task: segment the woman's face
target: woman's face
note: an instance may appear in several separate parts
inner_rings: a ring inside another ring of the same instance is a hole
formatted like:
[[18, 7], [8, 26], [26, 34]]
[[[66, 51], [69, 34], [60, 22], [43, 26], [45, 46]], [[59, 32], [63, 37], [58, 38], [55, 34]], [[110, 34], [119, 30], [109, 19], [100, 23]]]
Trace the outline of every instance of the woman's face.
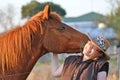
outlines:
[[86, 56], [90, 58], [91, 59], [98, 58], [96, 57], [100, 56], [99, 50], [100, 51], [95, 45], [92, 41], [88, 41], [85, 46], [83, 52], [84, 56]]

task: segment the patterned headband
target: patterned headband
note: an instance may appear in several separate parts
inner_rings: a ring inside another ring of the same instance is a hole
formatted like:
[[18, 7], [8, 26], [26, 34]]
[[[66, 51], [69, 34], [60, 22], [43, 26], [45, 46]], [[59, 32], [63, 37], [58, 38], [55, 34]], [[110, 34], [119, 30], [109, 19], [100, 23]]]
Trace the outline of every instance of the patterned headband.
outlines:
[[98, 36], [96, 39], [97, 44], [102, 50], [106, 51], [106, 47], [105, 42], [102, 36]]

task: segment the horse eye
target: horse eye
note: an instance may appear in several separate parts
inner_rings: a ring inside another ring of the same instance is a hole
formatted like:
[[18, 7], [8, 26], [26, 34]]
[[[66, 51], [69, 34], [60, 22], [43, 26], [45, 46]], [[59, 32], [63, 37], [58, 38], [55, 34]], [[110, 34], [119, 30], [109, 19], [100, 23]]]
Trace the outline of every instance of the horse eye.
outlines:
[[61, 26], [63, 27], [59, 27], [58, 30], [61, 31], [65, 30], [65, 27]]

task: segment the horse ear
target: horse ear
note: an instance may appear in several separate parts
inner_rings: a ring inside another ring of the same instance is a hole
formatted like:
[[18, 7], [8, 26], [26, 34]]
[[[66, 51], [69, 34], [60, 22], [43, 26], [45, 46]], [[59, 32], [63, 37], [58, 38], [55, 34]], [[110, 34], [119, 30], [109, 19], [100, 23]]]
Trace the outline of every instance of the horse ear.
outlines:
[[50, 5], [48, 3], [45, 7], [43, 13], [44, 11], [44, 18], [47, 19], [49, 18], [50, 12]]

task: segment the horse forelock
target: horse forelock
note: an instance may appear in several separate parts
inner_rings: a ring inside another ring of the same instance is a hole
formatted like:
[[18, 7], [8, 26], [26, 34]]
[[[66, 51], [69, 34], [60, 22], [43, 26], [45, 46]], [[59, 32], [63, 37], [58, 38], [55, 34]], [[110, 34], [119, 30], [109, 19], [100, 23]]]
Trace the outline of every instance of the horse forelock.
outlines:
[[51, 12], [50, 16], [54, 19], [58, 20], [56, 21], [61, 21], [62, 20], [60, 16], [61, 15], [59, 15], [55, 12]]
[[[39, 19], [42, 18], [40, 19], [45, 20], [45, 17], [42, 16], [44, 16], [44, 12], [42, 11], [38, 13], [31, 18], [33, 20]], [[61, 21], [62, 20], [59, 14], [55, 12], [50, 12], [49, 17], [51, 17], [56, 20]]]

